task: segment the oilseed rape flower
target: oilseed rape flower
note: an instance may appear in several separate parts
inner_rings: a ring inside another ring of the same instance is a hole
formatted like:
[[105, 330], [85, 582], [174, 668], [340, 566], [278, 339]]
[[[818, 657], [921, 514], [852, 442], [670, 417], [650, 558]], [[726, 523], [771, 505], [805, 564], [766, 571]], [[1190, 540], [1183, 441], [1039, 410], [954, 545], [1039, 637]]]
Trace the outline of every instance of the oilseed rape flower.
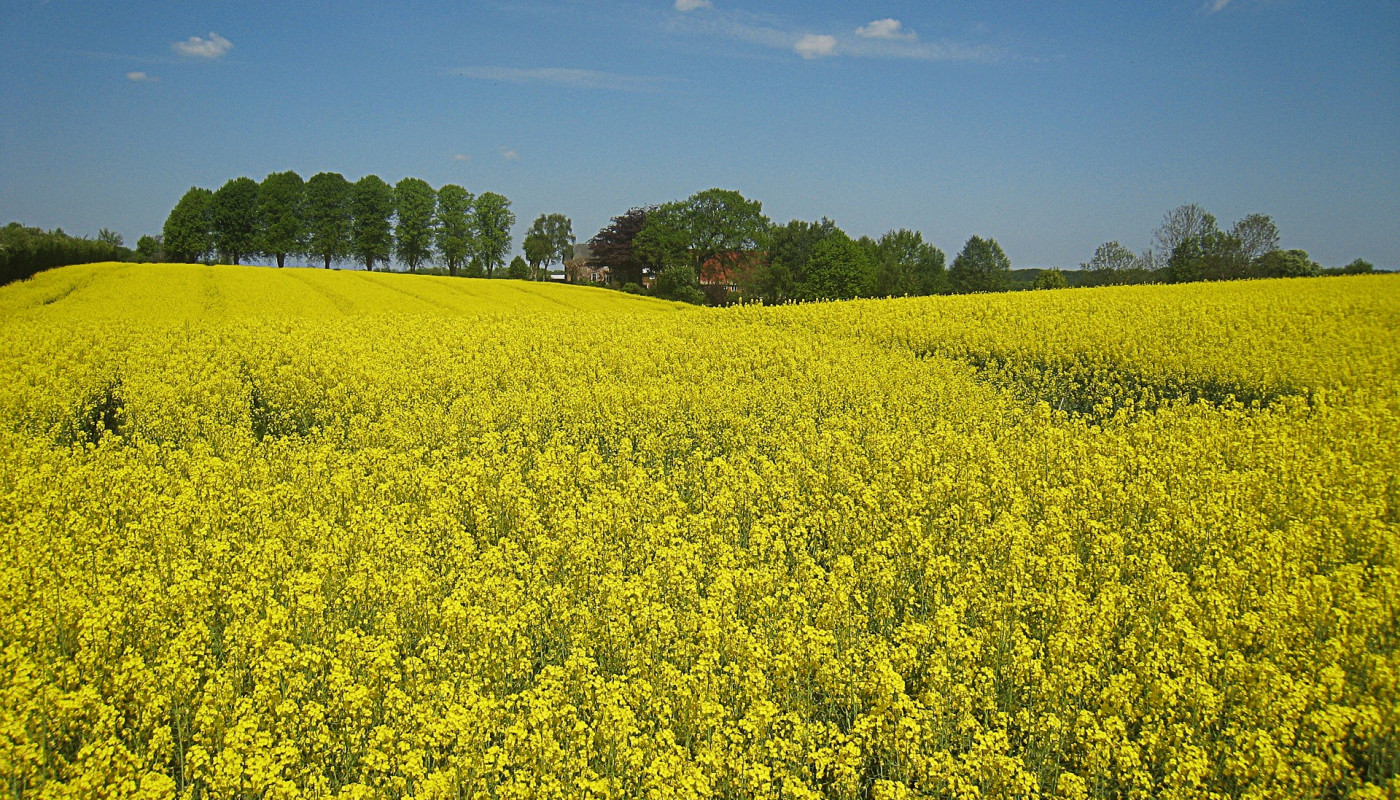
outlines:
[[588, 287], [311, 270], [107, 264], [57, 269], [0, 290], [0, 774], [12, 797], [335, 798], [1391, 797], [1400, 794], [1400, 348], [1400, 281], [1382, 275], [701, 310]]

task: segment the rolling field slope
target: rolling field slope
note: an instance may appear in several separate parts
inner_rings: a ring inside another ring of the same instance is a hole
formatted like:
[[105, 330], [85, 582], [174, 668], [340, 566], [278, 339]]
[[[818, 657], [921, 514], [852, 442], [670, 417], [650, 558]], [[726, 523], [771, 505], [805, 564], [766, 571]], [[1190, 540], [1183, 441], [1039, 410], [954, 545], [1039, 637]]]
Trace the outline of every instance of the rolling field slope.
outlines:
[[586, 287], [315, 270], [113, 264], [57, 269], [0, 290], [0, 778], [14, 797], [1258, 797], [1382, 797], [1400, 794], [1400, 347], [1400, 281], [1385, 275], [702, 310]]

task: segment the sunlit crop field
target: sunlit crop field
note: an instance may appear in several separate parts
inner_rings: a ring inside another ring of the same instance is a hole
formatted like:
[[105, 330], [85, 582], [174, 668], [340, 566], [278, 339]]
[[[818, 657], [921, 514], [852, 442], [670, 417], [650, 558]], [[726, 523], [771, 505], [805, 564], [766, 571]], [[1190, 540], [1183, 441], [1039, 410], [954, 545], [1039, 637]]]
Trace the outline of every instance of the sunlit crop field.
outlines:
[[0, 776], [12, 797], [367, 798], [1383, 797], [1400, 795], [1400, 344], [1400, 277], [1373, 276], [870, 301], [769, 308], [697, 309], [586, 287], [345, 272], [132, 264], [62, 268], [0, 290]]

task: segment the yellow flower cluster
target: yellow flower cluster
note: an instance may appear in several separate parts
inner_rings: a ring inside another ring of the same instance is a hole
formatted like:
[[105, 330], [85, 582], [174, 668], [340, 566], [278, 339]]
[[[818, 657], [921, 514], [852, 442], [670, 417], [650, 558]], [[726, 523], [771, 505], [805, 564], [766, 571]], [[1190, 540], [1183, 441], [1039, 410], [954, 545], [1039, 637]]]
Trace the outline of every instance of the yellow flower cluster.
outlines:
[[305, 270], [106, 265], [58, 269], [0, 291], [0, 779], [11, 797], [288, 798], [993, 798], [1377, 798], [1400, 795], [1400, 279], [1380, 276], [700, 310], [581, 287]]

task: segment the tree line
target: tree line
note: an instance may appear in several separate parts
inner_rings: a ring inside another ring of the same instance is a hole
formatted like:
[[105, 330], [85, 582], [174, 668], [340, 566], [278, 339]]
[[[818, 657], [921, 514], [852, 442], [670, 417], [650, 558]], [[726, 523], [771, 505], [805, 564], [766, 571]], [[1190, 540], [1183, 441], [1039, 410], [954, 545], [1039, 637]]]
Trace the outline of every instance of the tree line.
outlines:
[[96, 239], [71, 236], [58, 228], [48, 231], [12, 222], [0, 229], [0, 285], [27, 278], [42, 270], [75, 264], [131, 260], [135, 254], [124, 246], [121, 235], [103, 228]]
[[851, 237], [827, 217], [815, 222], [796, 220], [778, 226], [763, 214], [761, 203], [730, 190], [708, 189], [679, 202], [633, 208], [615, 218], [589, 241], [589, 266], [596, 274], [606, 269], [610, 284], [634, 292], [649, 284], [651, 294], [669, 299], [719, 304], [737, 299], [772, 303], [879, 296], [925, 295], [951, 292], [995, 291], [1008, 288], [1009, 259], [995, 239], [972, 236], [949, 267], [944, 252], [924, 239], [920, 231], [891, 230], [878, 238]]
[[[761, 204], [734, 191], [710, 188], [681, 201], [633, 208], [616, 217], [590, 240], [589, 269], [615, 287], [686, 302], [720, 304], [736, 301], [780, 302], [1000, 291], [1026, 287], [998, 241], [974, 234], [948, 266], [944, 252], [923, 238], [922, 232], [898, 228], [878, 237], [851, 237], [829, 219], [775, 224], [763, 214]], [[1030, 285], [1037, 289], [1148, 282], [1165, 283], [1364, 272], [1373, 268], [1360, 258], [1342, 269], [1324, 270], [1300, 250], [1281, 250], [1279, 229], [1268, 215], [1250, 214], [1226, 231], [1218, 230], [1215, 217], [1192, 203], [1169, 211], [1154, 235], [1154, 247], [1137, 254], [1115, 241], [1102, 244], [1077, 273], [1038, 269]]]
[[574, 241], [569, 218], [556, 214], [540, 215], [524, 239], [528, 262], [518, 258], [506, 268], [516, 218], [509, 199], [495, 192], [472, 193], [457, 184], [446, 184], [436, 189], [420, 178], [406, 177], [392, 186], [371, 173], [352, 183], [336, 172], [322, 172], [305, 181], [294, 170], [269, 174], [261, 183], [246, 177], [232, 178], [216, 191], [192, 186], [169, 213], [159, 245], [166, 260], [209, 263], [214, 257], [235, 265], [255, 255], [273, 259], [282, 268], [289, 256], [306, 257], [329, 269], [333, 263], [351, 261], [369, 270], [388, 267], [396, 261], [412, 273], [439, 264], [451, 275], [545, 279], [550, 265], [570, 257]]

